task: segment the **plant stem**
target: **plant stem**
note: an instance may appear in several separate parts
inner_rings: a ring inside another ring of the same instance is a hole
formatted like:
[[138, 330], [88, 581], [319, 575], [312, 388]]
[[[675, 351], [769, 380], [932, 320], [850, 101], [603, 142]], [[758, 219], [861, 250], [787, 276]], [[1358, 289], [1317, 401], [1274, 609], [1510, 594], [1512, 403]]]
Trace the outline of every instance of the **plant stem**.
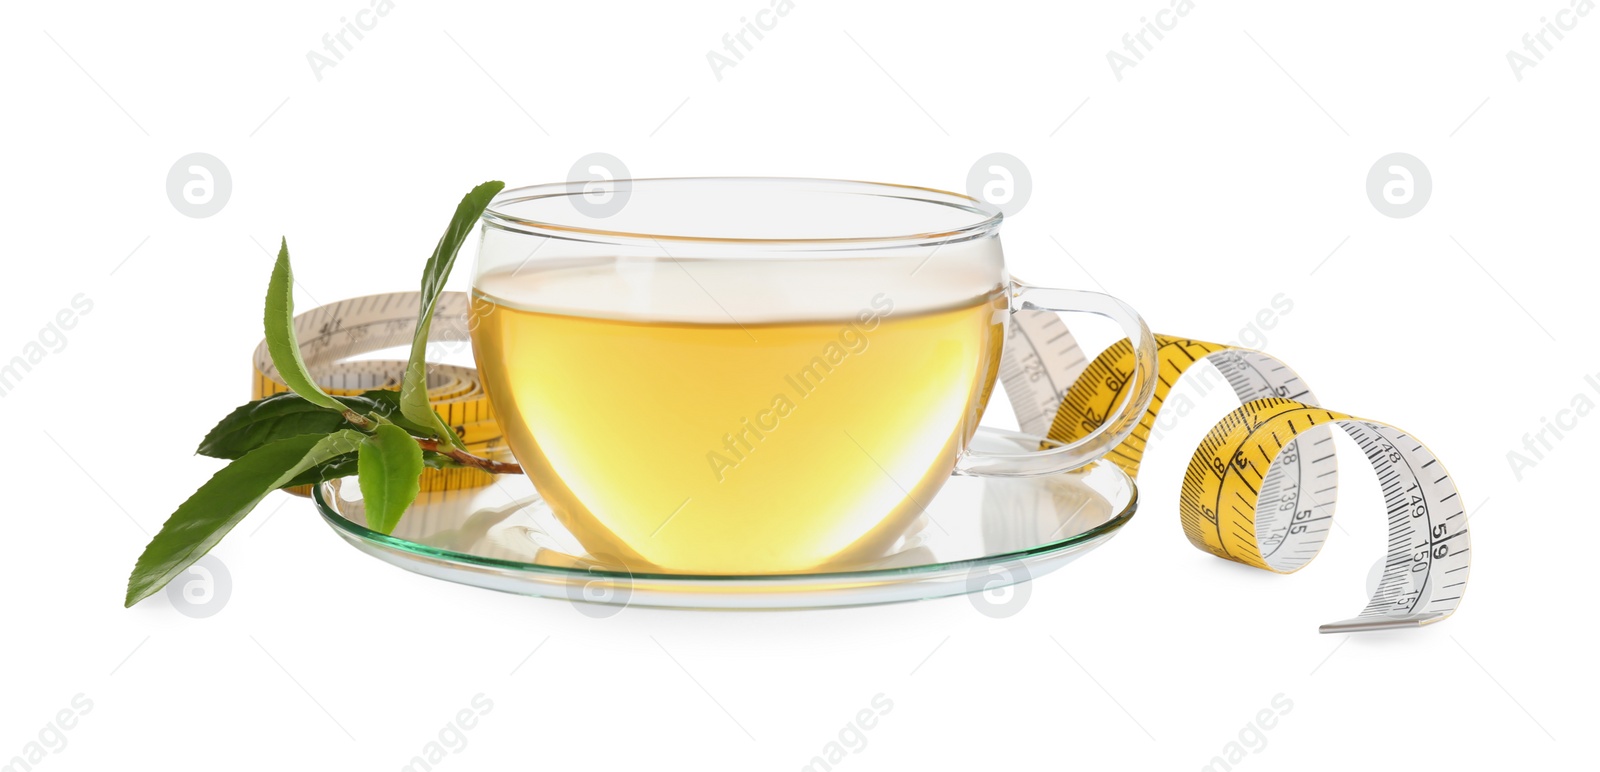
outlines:
[[442, 454], [463, 465], [480, 469], [496, 474], [524, 474], [522, 467], [515, 463], [496, 461], [476, 456], [463, 450], [448, 447], [433, 439], [417, 438], [417, 442], [423, 450], [436, 452]]
[[346, 408], [342, 413], [345, 420], [360, 429], [370, 431], [373, 427], [373, 422], [356, 411]]

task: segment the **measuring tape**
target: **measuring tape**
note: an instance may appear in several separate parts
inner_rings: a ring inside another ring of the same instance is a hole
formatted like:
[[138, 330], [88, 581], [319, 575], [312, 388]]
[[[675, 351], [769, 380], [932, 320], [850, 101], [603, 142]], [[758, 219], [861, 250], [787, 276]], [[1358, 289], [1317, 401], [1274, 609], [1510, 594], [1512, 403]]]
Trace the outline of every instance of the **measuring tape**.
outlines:
[[[293, 325], [310, 376], [332, 396], [352, 396], [376, 389], [399, 390], [406, 365], [406, 361], [361, 359], [363, 355], [399, 347], [409, 347], [416, 327], [421, 300], [419, 291], [364, 296], [322, 306], [296, 316]], [[430, 329], [427, 384], [430, 404], [474, 455], [488, 457], [507, 451], [502, 434], [475, 368], [434, 363], [452, 352], [469, 348], [469, 299], [465, 292], [441, 293]], [[484, 486], [493, 482], [493, 474], [474, 468], [428, 469], [419, 480], [423, 491], [444, 491]], [[254, 352], [253, 400], [287, 391], [263, 340]], [[309, 488], [293, 491], [307, 495]]]
[[[1219, 557], [1277, 573], [1296, 572], [1320, 552], [1332, 523], [1338, 477], [1331, 428], [1337, 425], [1359, 445], [1377, 473], [1387, 504], [1389, 540], [1380, 582], [1358, 617], [1320, 626], [1323, 633], [1414, 627], [1438, 621], [1454, 613], [1464, 592], [1470, 565], [1467, 520], [1456, 486], [1438, 459], [1420, 442], [1395, 427], [1322, 408], [1311, 391], [1285, 363], [1259, 351], [1157, 335], [1159, 379], [1149, 407], [1136, 428], [1107, 458], [1135, 477], [1156, 420], [1172, 388], [1190, 367], [1205, 360], [1221, 372], [1243, 405], [1215, 424], [1196, 450], [1184, 476], [1178, 508], [1185, 535], [1197, 547]], [[1067, 443], [1091, 433], [1121, 404], [1135, 361], [1131, 342], [1123, 339], [1089, 360], [1058, 313], [1024, 310], [1014, 313], [999, 372], [1023, 432]], [[419, 292], [364, 296], [316, 308], [294, 318], [296, 334], [310, 375], [332, 395], [399, 388], [406, 362], [360, 358], [373, 352], [410, 345], [420, 303]], [[475, 455], [491, 456], [508, 450], [474, 368], [430, 363], [427, 382], [433, 407]], [[429, 334], [431, 363], [470, 341], [469, 298], [463, 292], [442, 293]], [[436, 494], [491, 484], [494, 476], [476, 468], [425, 470], [422, 489]], [[254, 353], [253, 399], [286, 391], [263, 341]]]
[[[1219, 369], [1243, 405], [1214, 425], [1194, 453], [1182, 482], [1178, 511], [1186, 537], [1197, 547], [1219, 557], [1277, 573], [1293, 573], [1308, 564], [1326, 542], [1337, 493], [1337, 465], [1330, 426], [1338, 426], [1358, 444], [1377, 473], [1387, 508], [1389, 537], [1380, 582], [1357, 617], [1320, 626], [1321, 633], [1350, 632], [1420, 626], [1439, 621], [1455, 611], [1464, 593], [1470, 566], [1467, 518], [1455, 484], [1435, 455], [1418, 440], [1392, 426], [1325, 409], [1293, 370], [1272, 356], [1253, 350], [1157, 335], [1159, 374], [1155, 394], [1138, 427], [1107, 457], [1135, 477], [1157, 417], [1174, 385], [1190, 367], [1204, 360]], [[1015, 313], [1002, 356], [1001, 377], [1023, 431], [1063, 442], [1077, 440], [1097, 428], [1120, 403], [1133, 371], [1133, 345], [1124, 339], [1089, 361], [1057, 313], [1024, 310]]]

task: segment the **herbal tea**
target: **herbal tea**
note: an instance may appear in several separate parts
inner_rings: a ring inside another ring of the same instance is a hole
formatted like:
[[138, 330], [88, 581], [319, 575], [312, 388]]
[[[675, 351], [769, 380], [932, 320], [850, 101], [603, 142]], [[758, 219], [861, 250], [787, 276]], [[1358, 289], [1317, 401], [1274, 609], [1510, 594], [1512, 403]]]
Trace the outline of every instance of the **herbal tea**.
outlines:
[[[960, 303], [928, 306], [915, 287], [858, 293], [816, 283], [825, 272], [800, 262], [761, 268], [710, 261], [662, 261], [650, 266], [618, 259], [489, 273], [478, 277], [473, 295], [473, 351], [509, 445], [548, 503], [594, 557], [624, 562], [633, 571], [764, 573], [825, 569], [873, 558], [889, 545], [942, 484], [978, 423], [998, 366], [1007, 301], [998, 286]], [[738, 300], [716, 301], [708, 287], [729, 295], [735, 269], [747, 283]], [[948, 291], [951, 282], [930, 269], [925, 280]], [[770, 301], [751, 301], [762, 292], [774, 294]]]

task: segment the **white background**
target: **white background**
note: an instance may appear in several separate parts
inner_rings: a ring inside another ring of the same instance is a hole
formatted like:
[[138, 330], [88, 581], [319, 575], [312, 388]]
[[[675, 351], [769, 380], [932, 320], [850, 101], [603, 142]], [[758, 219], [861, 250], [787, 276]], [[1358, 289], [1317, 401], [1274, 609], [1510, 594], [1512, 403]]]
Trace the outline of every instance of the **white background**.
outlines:
[[[1312, 5], [1200, 2], [1118, 82], [1105, 56], [1168, 0], [1085, 8], [1039, 3], [852, 3], [803, 0], [719, 82], [705, 56], [768, 2], [423, 4], [403, 0], [319, 80], [305, 58], [367, 3], [11, 3], [0, 30], [6, 269], [0, 361], [18, 355], [81, 292], [94, 306], [3, 400], [5, 477], [0, 765], [28, 748], [80, 692], [93, 705], [37, 767], [111, 769], [137, 760], [166, 769], [401, 768], [481, 692], [494, 706], [439, 767], [801, 769], [881, 692], [894, 707], [839, 766], [848, 770], [976, 767], [1203, 768], [1280, 693], [1294, 704], [1238, 769], [1473, 768], [1591, 761], [1595, 680], [1589, 619], [1593, 471], [1600, 417], [1586, 416], [1518, 479], [1506, 456], [1581, 394], [1600, 402], [1584, 375], [1600, 372], [1594, 349], [1595, 76], [1600, 14], [1590, 13], [1518, 80], [1505, 56], [1569, 2]], [[1330, 407], [1397, 424], [1426, 440], [1451, 468], [1473, 513], [1473, 585], [1456, 617], [1422, 631], [1320, 637], [1315, 625], [1355, 614], [1382, 538], [1378, 490], [1352, 453], [1336, 529], [1322, 557], [1302, 573], [1281, 578], [1220, 561], [1187, 546], [1176, 518], [1177, 480], [1205, 420], [1192, 420], [1150, 452], [1140, 515], [1107, 547], [1036, 583], [1021, 614], [990, 620], [962, 599], [843, 611], [743, 614], [629, 610], [597, 621], [563, 603], [494, 594], [421, 578], [362, 556], [335, 538], [305, 501], [275, 494], [216, 549], [233, 578], [227, 607], [206, 620], [176, 614], [164, 594], [124, 611], [123, 582], [149, 534], [218, 465], [191, 452], [213, 421], [245, 398], [270, 258], [261, 247], [287, 234], [295, 252], [300, 306], [411, 287], [458, 197], [485, 178], [524, 184], [562, 179], [580, 155], [612, 152], [637, 175], [766, 174], [861, 178], [961, 189], [976, 158], [1004, 150], [1029, 165], [1034, 196], [1004, 231], [1012, 271], [1037, 283], [1104, 289], [1135, 304], [1157, 331], [1232, 341], [1279, 292], [1294, 300], [1262, 346], [1295, 366]], [[1388, 152], [1411, 152], [1432, 170], [1433, 196], [1417, 216], [1382, 216], [1364, 192], [1368, 168]], [[233, 196], [214, 217], [181, 215], [164, 192], [169, 167], [188, 152], [213, 153], [231, 172]]]

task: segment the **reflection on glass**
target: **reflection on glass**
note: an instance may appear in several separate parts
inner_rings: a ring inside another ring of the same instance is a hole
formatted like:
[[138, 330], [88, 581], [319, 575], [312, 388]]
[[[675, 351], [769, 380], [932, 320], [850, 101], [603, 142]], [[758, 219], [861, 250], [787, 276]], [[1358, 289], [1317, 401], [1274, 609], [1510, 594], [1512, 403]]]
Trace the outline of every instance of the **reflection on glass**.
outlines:
[[[1107, 497], [1102, 479], [1092, 483], [1085, 474], [1071, 474], [1029, 478], [957, 478], [894, 536], [881, 553], [829, 567], [830, 572], [904, 568], [956, 562], [1032, 550], [1076, 537], [1125, 514], [1125, 502]], [[548, 567], [633, 571], [613, 558], [588, 554], [538, 495], [525, 477], [505, 476], [488, 486], [466, 490], [424, 491], [391, 535], [402, 543], [458, 555]], [[334, 483], [330, 500], [341, 517], [364, 528], [365, 514], [358, 486]]]

